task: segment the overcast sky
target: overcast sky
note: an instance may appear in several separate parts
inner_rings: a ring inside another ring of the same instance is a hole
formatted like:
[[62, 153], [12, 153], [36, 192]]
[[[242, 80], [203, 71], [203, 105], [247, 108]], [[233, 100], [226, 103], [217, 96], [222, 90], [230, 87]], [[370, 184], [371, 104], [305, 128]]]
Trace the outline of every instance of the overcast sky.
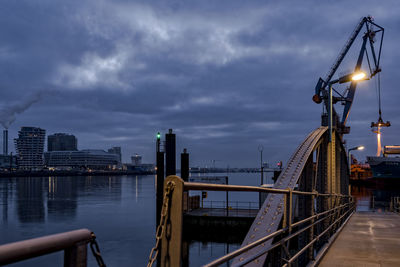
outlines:
[[[391, 121], [393, 126], [384, 130], [383, 144], [400, 144], [400, 91], [398, 87], [400, 70], [400, 5], [398, 1], [247, 1], [179, 1], [110, 1], [2, 0], [0, 4], [1, 35], [0, 40], [0, 116], [13, 116], [6, 111], [16, 107], [22, 111], [27, 105], [34, 103], [25, 111], [15, 115], [15, 121], [9, 126], [10, 150], [15, 151], [12, 139], [16, 137], [21, 126], [34, 126], [44, 128], [48, 134], [62, 132], [74, 134], [78, 139], [79, 149], [104, 149], [121, 145], [125, 162], [135, 153], [141, 154], [145, 162], [154, 162], [155, 135], [158, 130], [164, 134], [171, 127], [177, 134], [177, 152], [188, 147], [192, 166], [210, 166], [215, 159], [217, 167], [236, 166], [259, 166], [258, 145], [264, 145], [264, 160], [275, 165], [280, 159], [285, 163], [307, 134], [319, 126], [322, 107], [311, 100], [318, 77], [324, 77], [361, 17], [372, 14], [376, 23], [386, 28], [381, 63], [383, 119]], [[378, 111], [375, 80], [364, 82], [358, 87], [348, 123], [352, 133], [345, 137], [349, 146], [366, 145], [365, 152], [355, 152], [360, 161], [376, 153], [376, 137], [370, 130], [370, 123], [378, 118]], [[354, 68], [361, 41], [360, 35], [338, 73], [343, 73]]]

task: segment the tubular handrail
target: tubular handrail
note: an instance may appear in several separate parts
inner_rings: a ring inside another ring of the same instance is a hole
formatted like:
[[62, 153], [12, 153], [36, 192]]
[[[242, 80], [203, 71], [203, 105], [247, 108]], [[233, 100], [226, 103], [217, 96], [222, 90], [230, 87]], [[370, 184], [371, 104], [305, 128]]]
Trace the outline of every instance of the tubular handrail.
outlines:
[[297, 195], [306, 195], [313, 196], [328, 197], [335, 196], [345, 198], [352, 198], [352, 196], [339, 194], [335, 194], [312, 192], [307, 192], [285, 189], [267, 188], [256, 186], [231, 185], [212, 184], [202, 183], [184, 182], [184, 191], [196, 190], [201, 191], [199, 190], [218, 191], [226, 191], [255, 192], [259, 192], [287, 194], [291, 193]]
[[[339, 209], [347, 207], [345, 206], [350, 206], [350, 204], [354, 204], [354, 202], [350, 202], [320, 213], [316, 214], [296, 223], [292, 224], [292, 227], [294, 227], [309, 221], [316, 218], [317, 219], [321, 216], [327, 213], [332, 213], [327, 215], [315, 222], [303, 228], [281, 240], [277, 242], [277, 243], [242, 262], [238, 266], [244, 265], [250, 262], [273, 249], [281, 245], [289, 240], [305, 231], [315, 225], [331, 217], [336, 213], [333, 212]], [[203, 266], [206, 267], [211, 267], [218, 266], [232, 259], [253, 248], [259, 245], [280, 234], [288, 232], [289, 228], [290, 227], [286, 227], [268, 235], [234, 251], [211, 262]], [[346, 215], [350, 211], [354, 209], [354, 208], [349, 209], [346, 213], [339, 218], [324, 231], [318, 238], [324, 234]], [[309, 243], [306, 248], [317, 240]]]
[[204, 267], [209, 267], [218, 266], [224, 263], [249, 250], [259, 245], [280, 234], [284, 233], [287, 228], [283, 229], [281, 229], [258, 240], [254, 242], [240, 248], [226, 255], [215, 260], [210, 263], [203, 266]]
[[[304, 247], [286, 262], [291, 263], [296, 259], [308, 248], [314, 243], [317, 241], [324, 235], [334, 226], [346, 216], [350, 211], [353, 212], [354, 212], [354, 207], [351, 208], [353, 209], [350, 209], [337, 219], [320, 234], [317, 236], [312, 240]], [[281, 267], [286, 267], [289, 265], [287, 264], [286, 264]]]
[[[249, 258], [245, 261], [239, 263], [241, 264], [232, 266], [242, 266], [250, 262], [264, 254], [282, 245], [294, 237], [302, 233], [313, 226], [333, 216], [335, 214], [333, 213], [329, 215], [328, 215], [309, 225], [288, 236], [283, 239], [278, 241], [270, 247], [256, 254]], [[353, 210], [354, 209], [349, 209], [348, 211], [339, 218], [326, 229], [319, 235], [311, 241], [297, 253], [292, 257], [288, 260], [288, 262], [292, 262], [293, 261], [297, 258], [310, 246], [321, 237], [329, 230], [347, 214], [348, 212]], [[214, 265], [212, 265], [208, 266], [208, 265], [205, 266], [210, 267]]]
[[[87, 229], [80, 229], [74, 231], [66, 232], [22, 241], [1, 245], [0, 246], [0, 265], [3, 265], [17, 262], [23, 260], [36, 257], [55, 252], [72, 248], [76, 246], [84, 245], [86, 250], [86, 246], [93, 238], [93, 233]], [[86, 254], [85, 259], [86, 261]]]
[[307, 222], [313, 219], [317, 219], [321, 216], [326, 214], [327, 213], [334, 211], [338, 209], [343, 208], [353, 203], [350, 202], [337, 207], [331, 209], [314, 215], [302, 220], [292, 224], [292, 227], [295, 227], [302, 224]]
[[[182, 255], [180, 250], [181, 246], [184, 198], [190, 190], [199, 191], [219, 191], [226, 192], [230, 191], [243, 192], [263, 192], [268, 193], [267, 198], [276, 198], [280, 204], [275, 203], [271, 225], [274, 225], [274, 229], [268, 228], [264, 231], [260, 232], [257, 226], [253, 230], [251, 238], [242, 244], [242, 247], [204, 266], [216, 266], [234, 259], [234, 266], [241, 265], [245, 262], [264, 261], [267, 254], [271, 252], [275, 255], [273, 249], [281, 245], [285, 250], [290, 261], [291, 254], [288, 250], [290, 240], [300, 235], [307, 235], [299, 248], [301, 253], [295, 255], [300, 255], [305, 252], [307, 248], [314, 249], [307, 254], [309, 259], [314, 252], [315, 234], [324, 239], [329, 237], [342, 227], [343, 221], [354, 208], [354, 200], [353, 196], [334, 193], [320, 193], [316, 191], [301, 191], [293, 190], [296, 185], [283, 189], [279, 188], [267, 188], [256, 186], [228, 185], [186, 182], [177, 176], [168, 176], [164, 183], [165, 192], [171, 192], [164, 201], [167, 219], [164, 227], [170, 227], [169, 234], [162, 235], [161, 258], [161, 266], [180, 265]], [[295, 214], [293, 202], [308, 205], [311, 211], [302, 215]], [[258, 213], [266, 214], [272, 205], [265, 203]], [[260, 225], [264, 215], [260, 215], [260, 220], [252, 223]], [[283, 259], [286, 263], [289, 259]]]
[[[249, 209], [259, 210], [259, 204], [258, 202], [250, 201], [235, 201], [231, 200], [233, 201], [228, 201], [229, 208], [232, 207], [242, 208]], [[204, 203], [203, 208], [215, 208], [225, 209], [227, 208], [226, 205], [227, 202], [222, 200], [206, 200], [208, 201], [203, 201]], [[211, 207], [210, 206], [205, 204], [211, 204]], [[215, 205], [212, 204], [217, 204]]]

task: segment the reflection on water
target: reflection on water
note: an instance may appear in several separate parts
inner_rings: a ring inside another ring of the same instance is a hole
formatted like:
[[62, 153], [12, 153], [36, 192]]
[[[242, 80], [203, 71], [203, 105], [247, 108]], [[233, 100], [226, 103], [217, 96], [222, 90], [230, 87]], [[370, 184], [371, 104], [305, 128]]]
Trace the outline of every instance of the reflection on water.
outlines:
[[[117, 177], [46, 177], [24, 178], [6, 178], [0, 179], [0, 204], [2, 211], [2, 219], [0, 223], [0, 244], [12, 242], [67, 231], [83, 228], [88, 228], [96, 233], [104, 259], [109, 266], [143, 266], [147, 264], [148, 255], [155, 242], [155, 176], [119, 176]], [[190, 266], [199, 266], [237, 248], [239, 244], [228, 244], [187, 240], [188, 259]], [[15, 266], [63, 266], [63, 256], [62, 252], [11, 265]], [[229, 174], [229, 184], [256, 185], [260, 182], [260, 173], [251, 173], [241, 174]], [[250, 201], [258, 201], [258, 194], [233, 192], [229, 194], [229, 200]], [[207, 200], [216, 201], [225, 200], [226, 196], [224, 192], [209, 192]], [[88, 259], [89, 266], [96, 266], [94, 258], [90, 255]]]
[[[124, 176], [120, 177], [43, 177], [21, 178], [6, 178], [0, 179], [0, 204], [2, 211], [2, 219], [0, 223], [0, 244], [12, 242], [82, 228], [87, 228], [95, 232], [107, 264], [111, 266], [143, 266], [147, 261], [148, 254], [154, 242], [155, 223], [154, 176]], [[63, 266], [63, 253], [57, 253], [51, 255], [15, 264], [10, 266]], [[95, 260], [89, 255], [89, 266], [96, 266]]]
[[384, 183], [364, 185], [351, 185], [351, 193], [355, 198], [357, 202], [357, 211], [379, 211], [377, 212], [385, 211], [389, 211], [390, 207], [390, 203], [392, 198], [400, 195], [400, 187], [398, 184], [391, 182], [393, 183]]
[[17, 195], [17, 209], [18, 217], [19, 221], [23, 223], [36, 222], [44, 222], [45, 213], [44, 200], [44, 196], [43, 179], [31, 178], [24, 178], [22, 179], [18, 179], [16, 183]]
[[61, 221], [70, 220], [74, 219], [76, 215], [77, 203], [77, 195], [78, 187], [77, 180], [72, 177], [65, 177], [65, 179], [54, 177], [48, 177], [48, 194], [47, 203], [48, 221]]

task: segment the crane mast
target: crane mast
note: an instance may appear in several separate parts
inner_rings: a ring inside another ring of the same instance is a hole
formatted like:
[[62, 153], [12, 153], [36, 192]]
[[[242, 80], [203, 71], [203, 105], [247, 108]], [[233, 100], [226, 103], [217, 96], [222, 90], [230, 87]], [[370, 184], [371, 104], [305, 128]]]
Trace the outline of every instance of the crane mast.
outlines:
[[[325, 106], [328, 108], [328, 93], [326, 87], [333, 77], [359, 34], [365, 26], [366, 30], [363, 36], [363, 40], [356, 65], [355, 66], [354, 71], [360, 71], [364, 57], [366, 54], [369, 68], [369, 78], [371, 78], [381, 71], [380, 65], [380, 59], [384, 32], [384, 28], [374, 23], [371, 16], [361, 18], [361, 19], [346, 42], [324, 80], [320, 77], [315, 88], [315, 93], [313, 97], [313, 101], [318, 104], [324, 101]], [[346, 95], [334, 96], [334, 103], [340, 101], [344, 106], [341, 122], [339, 121], [338, 116], [334, 108], [333, 107], [333, 112], [337, 127], [337, 130], [342, 134], [349, 133], [350, 128], [346, 126], [347, 119], [353, 102], [357, 84], [356, 82], [352, 82], [346, 91]], [[376, 53], [374, 45], [377, 33], [381, 33], [381, 35], [378, 54]], [[369, 41], [372, 59], [369, 58], [367, 44]], [[375, 26], [378, 30], [373, 30]]]

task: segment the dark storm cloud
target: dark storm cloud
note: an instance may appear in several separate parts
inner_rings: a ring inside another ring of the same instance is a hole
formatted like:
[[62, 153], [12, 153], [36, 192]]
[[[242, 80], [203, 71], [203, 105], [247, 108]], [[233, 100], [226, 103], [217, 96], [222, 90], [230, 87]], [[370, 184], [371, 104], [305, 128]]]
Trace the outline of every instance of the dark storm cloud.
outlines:
[[[26, 94], [46, 89], [56, 93], [46, 95], [24, 113], [18, 116], [9, 133], [14, 136], [21, 125], [39, 126], [46, 129], [48, 133], [61, 132], [73, 133], [79, 138], [79, 148], [105, 148], [121, 144], [126, 161], [134, 152], [143, 154], [145, 161], [154, 160], [154, 133], [174, 128], [178, 135], [178, 150], [188, 147], [195, 164], [209, 164], [211, 155], [225, 166], [254, 166], [258, 156], [257, 145], [263, 144], [269, 161], [287, 160], [294, 149], [311, 130], [319, 126], [322, 107], [311, 102], [316, 81], [325, 75], [359, 19], [369, 14], [374, 15], [377, 23], [386, 28], [382, 67], [384, 117], [394, 124], [385, 137], [388, 142], [396, 142], [397, 124], [400, 120], [396, 99], [400, 98], [395, 78], [399, 71], [397, 44], [399, 40], [399, 10], [395, 1], [382, 3], [377, 7], [372, 2], [358, 1], [337, 1], [333, 4], [319, 1], [297, 3], [292, 1], [267, 2], [263, 1], [191, 1], [165, 1], [9, 1], [0, 3], [0, 21], [4, 30], [0, 43], [0, 83], [3, 108], [10, 102], [19, 102]], [[358, 89], [349, 120], [353, 134], [346, 137], [350, 146], [362, 143], [368, 146], [366, 153], [374, 153], [374, 135], [369, 133], [369, 122], [376, 119], [377, 114], [375, 89], [371, 81]], [[353, 68], [360, 43], [356, 42], [342, 71]]]

